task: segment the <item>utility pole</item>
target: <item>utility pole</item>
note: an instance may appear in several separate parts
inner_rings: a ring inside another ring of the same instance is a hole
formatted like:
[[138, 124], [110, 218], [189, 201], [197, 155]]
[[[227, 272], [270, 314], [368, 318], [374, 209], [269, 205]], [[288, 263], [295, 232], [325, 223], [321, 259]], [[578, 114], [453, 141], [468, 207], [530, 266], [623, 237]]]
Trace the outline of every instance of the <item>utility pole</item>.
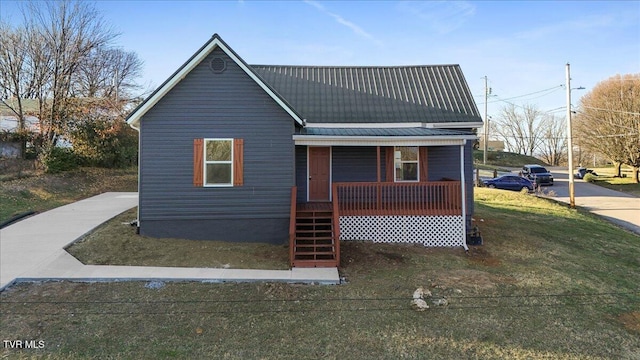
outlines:
[[489, 119], [487, 114], [488, 102], [488, 97], [489, 91], [487, 83], [487, 76], [484, 76], [485, 90], [484, 113], [485, 124], [484, 127], [484, 135], [483, 158], [483, 164], [485, 164], [486, 166], [487, 160], [488, 143], [489, 125]]
[[575, 208], [574, 180], [573, 167], [573, 159], [572, 136], [572, 120], [571, 103], [570, 70], [570, 65], [568, 62], [566, 65], [566, 88], [567, 126], [567, 135], [568, 157], [569, 183], [569, 196], [570, 208]]

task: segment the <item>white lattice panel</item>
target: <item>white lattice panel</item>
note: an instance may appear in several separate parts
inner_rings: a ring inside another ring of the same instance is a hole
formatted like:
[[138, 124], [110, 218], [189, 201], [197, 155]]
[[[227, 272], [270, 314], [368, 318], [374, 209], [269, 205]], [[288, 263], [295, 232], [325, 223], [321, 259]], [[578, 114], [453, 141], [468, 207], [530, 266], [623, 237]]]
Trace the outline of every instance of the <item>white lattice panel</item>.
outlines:
[[465, 242], [463, 235], [463, 216], [339, 216], [340, 240], [368, 240], [376, 242], [397, 243], [419, 243], [426, 246], [441, 247], [463, 246]]

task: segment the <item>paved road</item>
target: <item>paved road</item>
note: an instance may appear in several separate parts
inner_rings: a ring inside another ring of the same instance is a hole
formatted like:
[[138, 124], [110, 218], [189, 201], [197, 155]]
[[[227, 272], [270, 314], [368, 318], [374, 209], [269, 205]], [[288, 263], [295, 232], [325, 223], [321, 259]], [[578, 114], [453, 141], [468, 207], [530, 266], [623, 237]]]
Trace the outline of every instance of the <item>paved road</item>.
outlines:
[[[582, 207], [593, 213], [598, 215], [635, 233], [640, 235], [640, 198], [585, 182], [580, 179], [575, 179], [574, 183], [575, 199], [576, 206]], [[569, 204], [568, 183], [568, 170], [552, 170], [555, 183], [553, 187], [544, 187], [546, 191], [553, 192], [552, 197], [559, 201]]]

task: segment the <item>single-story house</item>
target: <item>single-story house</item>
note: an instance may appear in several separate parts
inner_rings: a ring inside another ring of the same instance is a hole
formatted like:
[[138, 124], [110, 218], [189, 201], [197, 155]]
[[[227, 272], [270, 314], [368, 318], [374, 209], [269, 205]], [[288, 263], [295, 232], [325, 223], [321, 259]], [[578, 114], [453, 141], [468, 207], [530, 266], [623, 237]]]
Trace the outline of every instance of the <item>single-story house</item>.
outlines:
[[216, 34], [128, 116], [128, 123], [140, 132], [138, 232], [148, 236], [243, 242], [290, 243], [291, 266], [337, 266], [340, 259], [339, 241], [358, 240], [419, 243], [429, 246], [465, 246], [473, 209], [472, 147], [482, 120], [459, 65], [377, 67], [249, 65]]

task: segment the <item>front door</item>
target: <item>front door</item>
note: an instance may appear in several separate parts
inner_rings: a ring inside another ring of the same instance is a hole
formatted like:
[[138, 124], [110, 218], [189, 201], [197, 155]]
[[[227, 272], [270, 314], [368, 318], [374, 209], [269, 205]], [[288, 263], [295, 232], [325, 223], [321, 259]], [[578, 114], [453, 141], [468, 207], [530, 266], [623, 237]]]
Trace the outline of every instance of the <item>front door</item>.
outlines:
[[330, 172], [331, 154], [330, 147], [309, 147], [309, 156], [308, 160], [309, 178], [308, 182], [309, 196], [309, 201], [330, 201]]

